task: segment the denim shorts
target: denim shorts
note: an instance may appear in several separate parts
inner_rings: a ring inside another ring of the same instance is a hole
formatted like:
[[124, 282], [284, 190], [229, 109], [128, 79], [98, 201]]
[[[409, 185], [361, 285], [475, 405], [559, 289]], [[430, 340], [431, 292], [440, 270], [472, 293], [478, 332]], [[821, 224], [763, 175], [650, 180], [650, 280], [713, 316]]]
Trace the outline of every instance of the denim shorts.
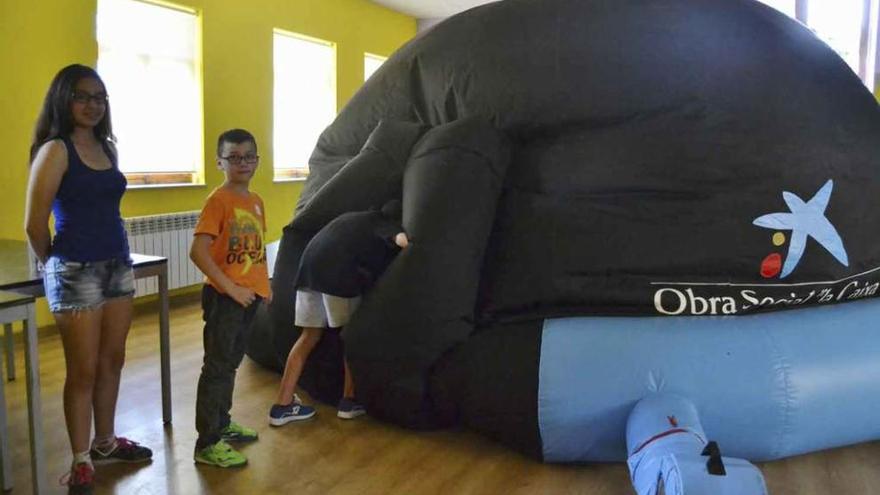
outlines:
[[99, 307], [108, 299], [131, 296], [134, 294], [134, 280], [131, 261], [127, 259], [114, 259], [92, 262], [63, 261], [56, 256], [50, 256], [44, 265], [44, 288], [50, 311], [58, 312], [93, 309]]

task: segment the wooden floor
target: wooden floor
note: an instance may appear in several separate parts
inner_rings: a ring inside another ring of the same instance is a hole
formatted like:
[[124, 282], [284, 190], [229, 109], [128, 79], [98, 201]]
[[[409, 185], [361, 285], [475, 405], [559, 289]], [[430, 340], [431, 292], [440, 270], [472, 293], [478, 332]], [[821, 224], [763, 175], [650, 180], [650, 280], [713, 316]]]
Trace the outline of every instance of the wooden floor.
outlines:
[[[156, 308], [141, 308], [133, 326], [118, 408], [117, 432], [150, 446], [155, 454], [151, 464], [138, 466], [122, 465], [100, 466], [97, 472], [97, 493], [140, 494], [184, 494], [215, 493], [256, 494], [563, 494], [620, 495], [633, 493], [624, 464], [578, 466], [541, 464], [467, 431], [419, 433], [404, 430], [366, 418], [350, 421], [337, 420], [334, 409], [319, 405], [316, 420], [271, 429], [265, 420], [280, 377], [246, 358], [239, 371], [232, 416], [241, 423], [258, 428], [261, 440], [243, 448], [251, 462], [246, 468], [227, 470], [193, 464], [195, 394], [202, 353], [200, 312], [196, 299], [174, 300], [171, 317], [172, 333], [173, 426], [162, 428]], [[880, 494], [880, 443], [871, 443], [761, 465], [772, 495]], [[41, 333], [40, 351], [47, 472], [52, 493], [66, 493], [54, 480], [69, 468], [70, 456], [62, 413], [63, 355], [57, 333], [48, 328]], [[23, 362], [20, 344], [17, 349], [18, 380], [6, 384], [15, 478], [14, 493], [31, 493]]]

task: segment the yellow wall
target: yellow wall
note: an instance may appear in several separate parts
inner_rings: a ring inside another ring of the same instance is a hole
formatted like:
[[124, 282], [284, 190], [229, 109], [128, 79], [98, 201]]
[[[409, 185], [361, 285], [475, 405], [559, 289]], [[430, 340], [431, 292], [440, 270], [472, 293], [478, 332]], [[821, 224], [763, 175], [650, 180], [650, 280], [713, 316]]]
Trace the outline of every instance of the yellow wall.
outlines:
[[[363, 83], [363, 56], [365, 52], [387, 56], [416, 34], [415, 19], [378, 6], [366, 0], [182, 0], [171, 3], [197, 9], [202, 16], [203, 38], [204, 117], [206, 186], [156, 189], [130, 189], [123, 198], [122, 211], [124, 217], [199, 209], [207, 193], [222, 182], [222, 175], [214, 165], [214, 143], [217, 135], [230, 127], [244, 127], [255, 134], [264, 159], [251, 187], [264, 198], [268, 214], [269, 240], [279, 239], [282, 227], [290, 221], [302, 183], [274, 183], [272, 179], [272, 45], [273, 27], [337, 43], [337, 100], [339, 110]], [[0, 169], [0, 195], [5, 206], [0, 213], [0, 238], [24, 239], [23, 222], [29, 144], [34, 123], [51, 78], [62, 67], [73, 62], [96, 66], [95, 16], [97, 0], [0, 0], [0, 67], [4, 68], [0, 82], [0, 141], [3, 151], [3, 165]]]

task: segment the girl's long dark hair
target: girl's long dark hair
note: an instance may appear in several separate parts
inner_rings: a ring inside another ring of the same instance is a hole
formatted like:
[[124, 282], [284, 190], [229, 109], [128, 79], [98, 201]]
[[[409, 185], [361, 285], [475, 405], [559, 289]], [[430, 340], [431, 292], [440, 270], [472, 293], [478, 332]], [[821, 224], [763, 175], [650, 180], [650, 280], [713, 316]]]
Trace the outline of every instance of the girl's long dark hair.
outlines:
[[[54, 139], [68, 137], [73, 131], [75, 125], [71, 110], [71, 105], [76, 86], [82, 79], [92, 78], [97, 80], [104, 86], [103, 81], [93, 68], [78, 64], [72, 64], [60, 70], [54, 78], [45, 97], [35, 128], [30, 151], [30, 162], [33, 162], [37, 152], [43, 144]], [[112, 131], [110, 107], [107, 102], [103, 118], [94, 128], [95, 137], [100, 142], [115, 141]]]

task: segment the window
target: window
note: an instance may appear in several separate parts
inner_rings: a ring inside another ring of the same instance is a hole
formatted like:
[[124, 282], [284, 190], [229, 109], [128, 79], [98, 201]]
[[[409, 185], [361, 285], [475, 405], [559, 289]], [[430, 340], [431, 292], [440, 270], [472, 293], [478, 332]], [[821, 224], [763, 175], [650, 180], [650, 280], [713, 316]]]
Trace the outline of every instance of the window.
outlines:
[[839, 54], [868, 87], [873, 91], [876, 66], [878, 29], [880, 22], [880, 0], [759, 0], [804, 23], [814, 31], [818, 37], [824, 41]]
[[97, 14], [98, 70], [105, 82], [112, 102], [114, 132], [118, 138], [120, 157], [119, 165], [132, 185], [140, 185], [196, 182], [203, 166], [202, 100], [200, 83], [199, 34], [198, 16], [193, 11], [134, 0], [99, 0]]
[[841, 56], [870, 89], [874, 90], [875, 63], [878, 29], [880, 22], [880, 0], [838, 0], [831, 2], [820, 0], [798, 0], [807, 3], [807, 25], [822, 39]]
[[784, 13], [793, 18], [796, 18], [796, 0], [759, 0], [763, 3], [776, 9], [783, 13]]
[[371, 77], [374, 72], [380, 68], [383, 63], [387, 60], [387, 57], [383, 57], [367, 53], [364, 56], [364, 81], [366, 81]]
[[808, 24], [818, 36], [822, 39], [848, 63], [855, 73], [859, 73], [860, 59], [860, 51], [864, 0], [835, 0], [834, 2], [822, 1], [813, 1], [808, 3]]
[[308, 160], [321, 133], [335, 118], [336, 110], [335, 44], [302, 36], [274, 30], [274, 90], [273, 117], [274, 180], [305, 178], [308, 174]]

